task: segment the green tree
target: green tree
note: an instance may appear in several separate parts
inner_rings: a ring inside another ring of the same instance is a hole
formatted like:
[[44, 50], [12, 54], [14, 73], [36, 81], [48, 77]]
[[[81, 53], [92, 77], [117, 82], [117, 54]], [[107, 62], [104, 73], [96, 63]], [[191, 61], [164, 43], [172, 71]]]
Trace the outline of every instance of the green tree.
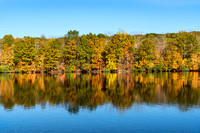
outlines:
[[6, 35], [3, 37], [2, 44], [8, 44], [6, 45], [10, 46], [14, 43], [14, 39], [12, 35]]
[[68, 32], [65, 36], [66, 37], [71, 39], [72, 38], [78, 38], [79, 36], [79, 31], [73, 30], [74, 31], [71, 30], [69, 31]]
[[155, 44], [151, 41], [147, 39], [143, 41], [138, 50], [139, 52], [139, 56], [138, 54], [139, 60], [150, 60], [150, 61], [155, 59], [156, 55], [156, 48]]
[[76, 46], [77, 48], [75, 40], [70, 39], [70, 41], [69, 39], [66, 45], [65, 44], [64, 52], [64, 56], [66, 65], [67, 65], [69, 70], [72, 71], [74, 70], [74, 66], [76, 65], [76, 56], [77, 52], [76, 51]]
[[81, 42], [80, 46], [77, 47], [78, 57], [79, 55], [80, 66], [78, 66], [82, 69], [80, 70], [86, 71], [90, 71], [91, 69], [91, 62], [93, 50], [90, 43], [89, 42], [89, 36], [92, 37], [94, 36], [90, 33], [89, 35], [82, 35], [80, 38], [80, 44]]
[[48, 71], [54, 70], [58, 70], [59, 66], [59, 62], [60, 64], [59, 60], [61, 56], [61, 51], [60, 51], [62, 43], [61, 45], [61, 42], [57, 39], [50, 39], [46, 48], [45, 53], [44, 62], [45, 66], [45, 70]]

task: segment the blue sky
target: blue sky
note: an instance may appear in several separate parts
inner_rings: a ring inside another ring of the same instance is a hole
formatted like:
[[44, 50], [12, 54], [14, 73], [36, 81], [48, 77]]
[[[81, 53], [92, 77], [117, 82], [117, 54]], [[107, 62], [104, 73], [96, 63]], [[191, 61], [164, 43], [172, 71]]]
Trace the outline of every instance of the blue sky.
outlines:
[[177, 32], [182, 30], [189, 31], [200, 30], [200, 0], [72, 0], [8, 0], [0, 0], [0, 39], [6, 34], [11, 34], [15, 37], [31, 36], [36, 37], [43, 35], [49, 38], [52, 37], [62, 37], [70, 30], [78, 30], [82, 34], [86, 34], [90, 32], [98, 34], [99, 33], [104, 33], [109, 35], [122, 30], [126, 31], [131, 34], [142, 33], [142, 34], [149, 33], [156, 33]]

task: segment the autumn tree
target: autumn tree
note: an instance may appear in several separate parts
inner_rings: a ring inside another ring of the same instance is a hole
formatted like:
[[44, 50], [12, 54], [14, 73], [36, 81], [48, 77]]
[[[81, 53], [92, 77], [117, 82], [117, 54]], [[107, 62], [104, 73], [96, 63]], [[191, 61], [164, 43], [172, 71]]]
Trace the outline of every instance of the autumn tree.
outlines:
[[154, 67], [154, 61], [156, 58], [156, 47], [153, 41], [152, 41], [148, 39], [144, 40], [138, 49], [138, 51], [136, 55], [137, 60], [136, 65], [137, 68], [146, 68], [148, 70], [152, 70]]
[[167, 35], [168, 39], [167, 42], [168, 40], [168, 44], [171, 44], [177, 46], [178, 49], [181, 54], [182, 59], [184, 59], [188, 57], [191, 50], [196, 49], [198, 45], [197, 46], [198, 42], [195, 37], [191, 34], [186, 32], [178, 32], [180, 33], [173, 34], [169, 34]]
[[107, 66], [107, 68], [111, 70], [116, 70], [118, 68], [125, 69], [130, 68], [131, 65], [130, 65], [133, 61], [133, 50], [135, 42], [133, 38], [133, 37], [126, 33], [122, 32], [123, 33], [118, 32], [118, 33], [112, 36], [111, 39], [108, 44], [105, 48], [106, 56], [107, 62], [106, 60]]
[[93, 51], [91, 61], [92, 66], [91, 66], [93, 70], [102, 70], [104, 62], [103, 64], [103, 58], [102, 53], [104, 49], [105, 44], [105, 40], [103, 38], [99, 38], [99, 37], [95, 35], [91, 35], [91, 37], [89, 37], [89, 42]]
[[13, 60], [16, 66], [21, 68], [21, 70], [25, 72], [29, 71], [33, 71], [35, 68], [35, 67], [34, 63], [36, 54], [35, 43], [35, 39], [30, 37], [25, 37], [22, 39], [17, 40], [14, 48], [14, 56]]
[[45, 36], [41, 36], [40, 38], [36, 40], [36, 42], [35, 46], [37, 51], [36, 54], [36, 72], [42, 72], [45, 68], [44, 59], [46, 52], [47, 47], [48, 45], [48, 41]]
[[185, 67], [186, 65], [184, 61], [183, 63], [182, 60], [181, 55], [178, 49], [179, 48], [171, 44], [169, 44], [166, 48], [163, 53], [164, 60], [165, 62], [164, 61], [165, 66], [167, 69], [168, 70], [176, 70], [180, 69], [181, 63], [182, 62], [182, 67], [186, 68]]

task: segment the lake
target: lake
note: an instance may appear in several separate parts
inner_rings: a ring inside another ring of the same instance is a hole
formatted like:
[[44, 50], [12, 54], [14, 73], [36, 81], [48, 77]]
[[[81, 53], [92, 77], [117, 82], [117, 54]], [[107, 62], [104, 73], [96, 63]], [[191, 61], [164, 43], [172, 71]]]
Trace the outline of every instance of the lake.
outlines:
[[76, 74], [76, 73], [57, 75], [37, 74], [0, 74], [0, 132], [35, 132], [89, 132], [106, 133], [115, 132], [119, 133], [126, 132], [194, 132], [200, 132], [200, 73], [196, 72], [186, 72], [184, 73], [134, 73], [124, 74], [120, 73], [116, 74], [106, 73], [94, 75], [90, 74]]

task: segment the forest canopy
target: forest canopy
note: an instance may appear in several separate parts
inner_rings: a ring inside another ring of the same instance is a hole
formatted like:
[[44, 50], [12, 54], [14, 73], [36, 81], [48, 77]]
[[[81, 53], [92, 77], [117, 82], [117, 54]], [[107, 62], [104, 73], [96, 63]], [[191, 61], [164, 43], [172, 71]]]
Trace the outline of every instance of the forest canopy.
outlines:
[[131, 35], [125, 32], [119, 32], [111, 36], [108, 36], [104, 34], [98, 34], [98, 35], [90, 33], [86, 35], [79, 35], [79, 31], [71, 30], [63, 37], [59, 38], [52, 38], [48, 39], [44, 36], [37, 38], [31, 37], [15, 38], [11, 35], [5, 35], [0, 41], [0, 72], [26, 72], [30, 73], [41, 72], [74, 72], [78, 71], [82, 72], [101, 71], [152, 71], [198, 71], [200, 68], [200, 32], [185, 32], [161, 34], [150, 33], [145, 35]]

